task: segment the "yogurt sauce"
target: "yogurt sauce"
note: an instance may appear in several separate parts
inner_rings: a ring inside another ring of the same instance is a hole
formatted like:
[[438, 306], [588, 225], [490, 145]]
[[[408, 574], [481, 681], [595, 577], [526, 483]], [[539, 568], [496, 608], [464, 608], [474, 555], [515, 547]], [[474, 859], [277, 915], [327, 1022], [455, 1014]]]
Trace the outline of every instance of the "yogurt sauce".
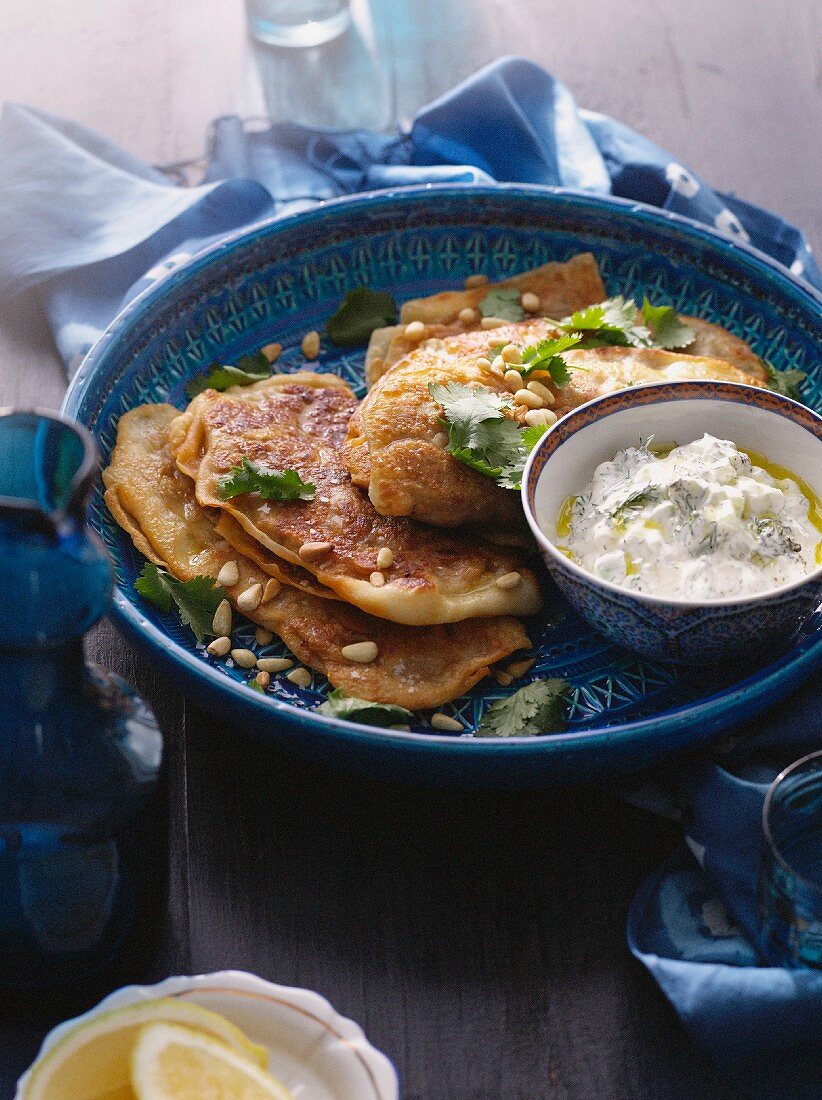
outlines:
[[706, 600], [755, 595], [803, 578], [822, 560], [822, 508], [809, 487], [787, 471], [756, 458], [772, 471], [757, 465], [732, 442], [705, 434], [700, 440], [665, 451], [651, 449], [651, 439], [640, 447], [620, 450], [612, 461], [600, 464], [582, 494], [565, 502], [557, 522], [557, 532], [567, 543], [561, 548], [571, 559], [601, 579], [635, 591], [666, 598]]

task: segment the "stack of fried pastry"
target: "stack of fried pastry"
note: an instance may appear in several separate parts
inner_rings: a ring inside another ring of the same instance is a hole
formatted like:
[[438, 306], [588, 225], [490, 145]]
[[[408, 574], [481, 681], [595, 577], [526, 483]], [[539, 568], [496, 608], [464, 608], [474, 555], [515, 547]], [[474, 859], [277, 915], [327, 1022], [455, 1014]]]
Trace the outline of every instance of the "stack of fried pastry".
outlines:
[[[428, 393], [429, 382], [475, 382], [501, 392], [505, 384], [485, 366], [492, 343], [534, 341], [547, 331], [542, 316], [560, 317], [607, 297], [592, 256], [582, 254], [566, 264], [550, 264], [505, 283], [537, 300], [532, 319], [490, 330], [466, 313], [488, 292], [488, 285], [405, 303], [400, 326], [375, 332], [365, 361], [371, 390], [361, 405], [340, 377], [310, 372], [277, 375], [249, 386], [200, 393], [182, 413], [168, 404], [144, 405], [121, 416], [115, 449], [104, 475], [107, 506], [144, 556], [184, 582], [202, 574], [216, 579], [227, 562], [237, 563], [237, 582], [226, 587], [229, 598], [249, 619], [279, 636], [299, 660], [349, 695], [413, 709], [434, 708], [459, 696], [504, 660], [530, 644], [521, 619], [540, 610], [540, 591], [526, 560], [518, 495], [456, 461], [444, 448], [440, 410]], [[762, 367], [745, 344], [714, 326], [688, 320], [697, 336], [687, 355], [629, 348], [601, 348], [567, 353], [567, 361], [585, 366], [555, 397], [560, 412], [606, 391], [663, 378], [720, 378], [763, 384]], [[220, 482], [246, 460], [273, 471], [293, 470], [316, 488], [311, 500], [274, 501], [251, 492], [223, 499]]]

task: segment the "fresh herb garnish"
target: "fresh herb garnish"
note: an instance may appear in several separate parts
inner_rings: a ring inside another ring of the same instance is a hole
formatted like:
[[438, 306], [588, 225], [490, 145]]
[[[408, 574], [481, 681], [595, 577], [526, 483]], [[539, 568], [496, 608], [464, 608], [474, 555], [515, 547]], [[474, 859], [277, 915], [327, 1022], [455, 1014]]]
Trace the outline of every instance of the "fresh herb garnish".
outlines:
[[190, 626], [198, 642], [202, 642], [205, 637], [214, 635], [212, 624], [217, 607], [226, 597], [226, 592], [215, 584], [214, 579], [200, 574], [185, 583], [152, 563], [146, 562], [134, 585], [136, 592], [164, 612], [169, 612], [176, 604], [182, 624]]
[[271, 363], [261, 351], [254, 354], [241, 357], [234, 366], [214, 364], [206, 371], [195, 376], [186, 384], [186, 395], [192, 399], [205, 390], [210, 388], [222, 392], [235, 385], [245, 386], [263, 380], [271, 376]]
[[250, 460], [244, 456], [241, 465], [233, 467], [227, 475], [220, 479], [218, 486], [218, 494], [221, 499], [226, 500], [238, 495], [255, 492], [265, 499], [279, 501], [312, 500], [317, 489], [314, 484], [303, 482], [296, 471], [287, 468], [280, 472], [272, 470]]
[[326, 322], [326, 334], [333, 343], [340, 347], [354, 346], [366, 343], [375, 329], [395, 324], [397, 317], [397, 308], [395, 300], [390, 293], [383, 291], [373, 291], [366, 287], [359, 287], [348, 292], [337, 310]]
[[516, 288], [492, 287], [477, 305], [483, 317], [494, 317], [514, 322], [521, 320], [526, 315], [521, 303], [521, 294]]
[[760, 358], [760, 362], [766, 373], [768, 388], [782, 395], [800, 402], [804, 400], [800, 388], [801, 384], [807, 379], [807, 373], [797, 369], [778, 370], [765, 360]]
[[639, 488], [628, 495], [611, 513], [612, 517], [617, 525], [625, 523], [626, 513], [643, 507], [647, 503], [651, 503], [659, 498], [659, 489], [655, 486]]
[[653, 306], [645, 296], [641, 311], [646, 326], [650, 330], [654, 346], [671, 350], [684, 348], [693, 343], [695, 336], [694, 330], [680, 319], [673, 307], [669, 306]]
[[501, 737], [532, 736], [563, 731], [566, 727], [564, 701], [569, 689], [568, 683], [561, 679], [541, 679], [527, 684], [508, 697], [493, 702], [483, 714], [476, 732], [477, 737]]
[[588, 348], [602, 346], [623, 346], [650, 347], [653, 341], [650, 330], [643, 325], [637, 325], [637, 308], [634, 302], [620, 295], [577, 311], [557, 323], [557, 327], [568, 333], [577, 333], [580, 337], [580, 346]]
[[547, 427], [521, 429], [515, 420], [505, 416], [505, 410], [511, 407], [511, 399], [506, 395], [499, 395], [482, 386], [474, 388], [463, 384], [452, 382], [445, 385], [429, 384], [429, 392], [434, 400], [444, 408], [443, 425], [448, 428], [449, 438], [446, 450], [461, 462], [480, 473], [496, 480], [504, 488], [518, 488], [525, 461], [530, 451]]
[[566, 385], [570, 379], [570, 367], [562, 357], [562, 353], [575, 347], [581, 343], [582, 337], [580, 333], [571, 332], [555, 338], [546, 338], [533, 345], [527, 346], [522, 353], [523, 363], [515, 368], [519, 370], [525, 378], [537, 370], [546, 371], [550, 374], [552, 381], [559, 387]]
[[316, 713], [374, 726], [386, 727], [411, 724], [413, 720], [412, 712], [398, 705], [377, 703], [346, 695], [340, 688], [330, 691], [325, 702], [316, 708]]

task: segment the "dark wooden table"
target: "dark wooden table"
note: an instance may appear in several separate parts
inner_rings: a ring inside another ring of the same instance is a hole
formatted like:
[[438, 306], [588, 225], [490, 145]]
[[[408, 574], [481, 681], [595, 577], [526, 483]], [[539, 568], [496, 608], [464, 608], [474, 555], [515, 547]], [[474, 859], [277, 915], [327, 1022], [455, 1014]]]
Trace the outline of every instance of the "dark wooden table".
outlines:
[[[92, 1005], [112, 984], [226, 967], [242, 967], [279, 982], [314, 987], [356, 1020], [397, 1065], [407, 1100], [538, 1100], [542, 1098], [713, 1098], [730, 1096], [624, 943], [625, 916], [632, 893], [677, 841], [676, 828], [595, 789], [520, 793], [437, 791], [347, 776], [291, 759], [199, 706], [104, 623], [89, 640], [90, 656], [129, 678], [156, 708], [167, 743], [166, 852], [157, 856], [155, 885], [168, 891], [139, 944], [101, 982], [46, 1004], [4, 1002], [0, 1032], [0, 1095], [7, 1098], [50, 1023], [70, 1011]], [[373, 0], [375, 35], [388, 66], [388, 109], [401, 119], [480, 65], [504, 53], [523, 53], [563, 77], [586, 107], [607, 111], [645, 131], [718, 186], [732, 188], [803, 225], [819, 244], [822, 107], [820, 100], [820, 14], [816, 0], [691, 0], [568, 3], [558, 0]], [[197, 156], [208, 119], [225, 112], [287, 114], [279, 68], [249, 48], [240, 0], [47, 0], [5, 0], [0, 7], [0, 96], [44, 107], [86, 123], [157, 164]], [[65, 382], [36, 295], [0, 305], [0, 402], [58, 407]]]

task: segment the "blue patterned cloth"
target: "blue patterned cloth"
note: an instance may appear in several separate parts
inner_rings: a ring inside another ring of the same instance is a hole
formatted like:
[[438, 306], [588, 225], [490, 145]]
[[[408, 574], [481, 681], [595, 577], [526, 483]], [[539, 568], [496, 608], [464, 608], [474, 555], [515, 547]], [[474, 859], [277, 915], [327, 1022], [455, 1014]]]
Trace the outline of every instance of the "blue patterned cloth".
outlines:
[[[820, 289], [822, 277], [802, 233], [772, 214], [712, 188], [672, 156], [619, 122], [578, 108], [567, 88], [542, 69], [521, 59], [503, 59], [420, 111], [409, 132], [390, 135], [312, 130], [286, 123], [248, 130], [238, 118], [217, 119], [210, 135], [204, 184], [186, 189], [84, 128], [24, 106], [7, 105], [0, 121], [0, 295], [37, 286], [60, 350], [70, 370], [127, 299], [230, 230], [348, 193], [422, 182], [519, 182], [588, 190], [641, 201], [688, 216], [756, 246]], [[760, 813], [766, 785], [781, 765], [819, 745], [819, 678], [803, 693], [760, 722], [725, 755], [678, 767], [669, 775], [670, 809], [684, 808], [685, 831], [694, 857], [683, 854], [643, 886], [632, 908], [628, 934], [632, 950], [650, 970], [695, 1037], [711, 1051], [720, 1069], [749, 1094], [764, 1097], [822, 1097], [822, 974], [761, 966], [756, 944], [755, 894], [761, 843]]]

